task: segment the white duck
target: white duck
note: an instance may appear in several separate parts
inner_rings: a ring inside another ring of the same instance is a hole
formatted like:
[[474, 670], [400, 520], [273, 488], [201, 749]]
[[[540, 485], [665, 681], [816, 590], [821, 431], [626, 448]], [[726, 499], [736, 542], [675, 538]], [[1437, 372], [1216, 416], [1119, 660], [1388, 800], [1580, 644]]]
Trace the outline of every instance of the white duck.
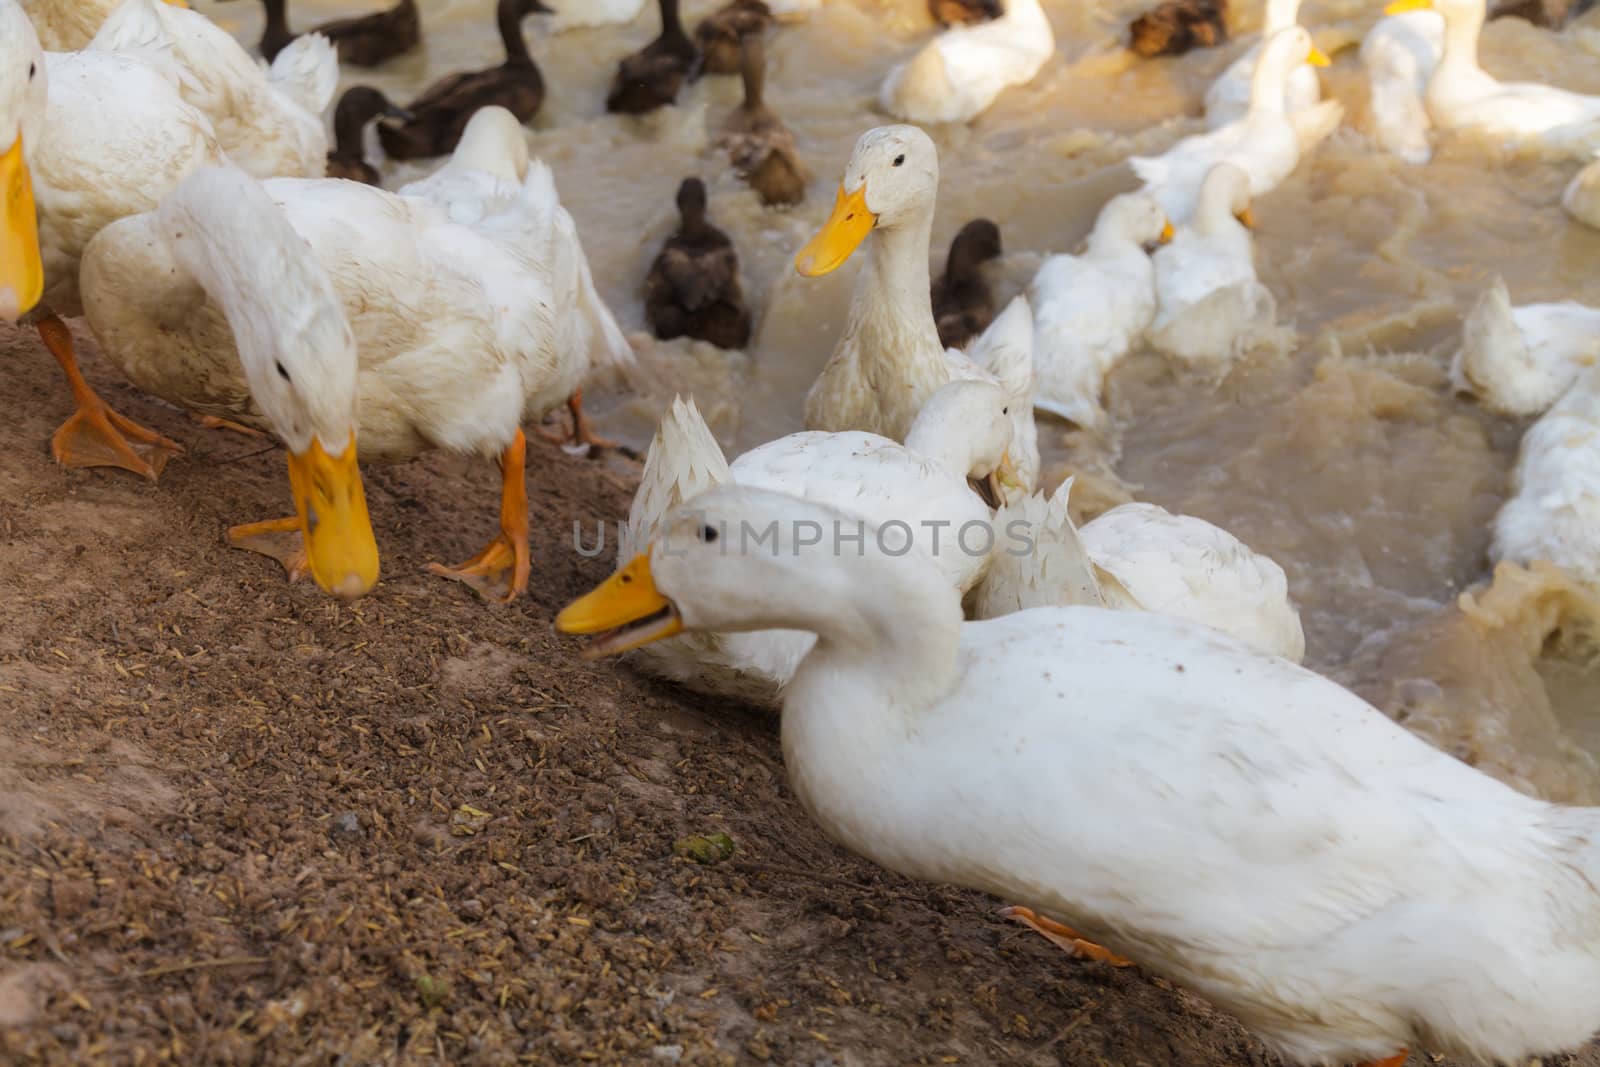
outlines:
[[1382, 149], [1416, 165], [1426, 164], [1433, 151], [1428, 134], [1433, 125], [1425, 101], [1427, 86], [1444, 50], [1444, 20], [1435, 11], [1417, 10], [1387, 16], [1379, 20], [1362, 41], [1359, 53], [1369, 81], [1369, 100], [1375, 140]]
[[170, 357], [192, 375], [209, 370], [189, 361], [213, 356], [184, 351], [185, 340], [201, 336], [236, 361], [228, 375], [245, 389], [230, 413], [246, 408], [258, 414], [257, 423], [277, 434], [287, 448], [289, 480], [296, 511], [293, 517], [232, 527], [228, 538], [235, 543], [290, 534], [294, 546], [285, 559], [293, 576], [309, 573], [324, 590], [349, 600], [365, 593], [377, 582], [379, 563], [358, 466], [356, 340], [334, 286], [313, 253], [258, 181], [234, 167], [212, 166], [193, 173], [149, 216], [136, 216], [107, 228], [91, 245], [85, 260], [86, 298], [93, 323], [100, 251], [124, 229], [154, 230], [166, 237], [167, 265], [184, 281], [161, 286], [174, 303], [162, 309], [164, 319], [187, 326], [189, 337], [174, 327]]
[[645, 6], [646, 0], [569, 0], [545, 21], [546, 32], [559, 33], [574, 29], [631, 23]]
[[[1300, 0], [1265, 0], [1265, 16], [1260, 40], [1231, 64], [1210, 86], [1204, 100], [1206, 123], [1213, 130], [1245, 116], [1249, 109], [1252, 92], [1252, 79], [1264, 42], [1280, 31], [1297, 25]], [[1314, 68], [1307, 62], [1291, 69], [1284, 86], [1286, 112], [1290, 114], [1307, 109], [1321, 100], [1321, 85]]]
[[[470, 227], [454, 223], [433, 203], [341, 180], [273, 179], [264, 186], [331, 278], [357, 338], [359, 453], [362, 460], [399, 461], [433, 448], [500, 460], [502, 471], [500, 532], [478, 556], [457, 568], [432, 568], [506, 602], [527, 586], [530, 564], [522, 423], [537, 420], [572, 394], [593, 369], [631, 364], [631, 350], [596, 292], [572, 219], [560, 205], [549, 169], [538, 162], [530, 164], [514, 198]], [[251, 396], [236, 351], [215, 301], [175, 257], [185, 231], [157, 212], [123, 220], [100, 235], [84, 258], [84, 304], [101, 347], [141, 389], [194, 410], [265, 428], [268, 418]], [[209, 219], [214, 240], [238, 257], [264, 254], [242, 217]], [[261, 538], [235, 542], [280, 558], [284, 555]], [[285, 298], [269, 291], [252, 294], [263, 305]], [[514, 174], [509, 145], [502, 173]]]
[[806, 397], [806, 427], [819, 430], [865, 430], [901, 441], [932, 392], [950, 380], [970, 378], [998, 381], [1007, 390], [1014, 432], [1011, 453], [1024, 493], [1036, 484], [1040, 463], [1034, 414], [1033, 319], [1026, 300], [1018, 296], [963, 353], [942, 348], [929, 297], [930, 240], [939, 173], [937, 150], [927, 134], [913, 126], [887, 126], [867, 131], [857, 142], [829, 220], [795, 258], [799, 273], [816, 277], [838, 268], [866, 240], [869, 262], [857, 278], [845, 330], [833, 354]]
[[1512, 480], [1512, 493], [1495, 518], [1490, 554], [1494, 561], [1508, 560], [1525, 564], [1548, 559], [1591, 590], [1600, 591], [1600, 368], [1591, 367], [1524, 434]]
[[1500, 82], [1482, 69], [1478, 57], [1478, 43], [1487, 12], [1484, 0], [1396, 0], [1384, 10], [1390, 14], [1430, 8], [1442, 15], [1445, 28], [1442, 56], [1429, 81], [1425, 99], [1432, 122], [1440, 128], [1465, 129], [1516, 142], [1536, 142], [1554, 149], [1593, 148], [1600, 144], [1600, 97], [1581, 94], [1540, 83]]
[[[629, 537], [623, 548], [647, 546], [668, 516], [705, 489], [728, 483], [787, 492], [834, 506], [880, 531], [892, 551], [912, 550], [927, 554], [947, 582], [963, 594], [977, 583], [987, 566], [995, 538], [989, 507], [969, 485], [969, 479], [982, 483], [991, 501], [1010, 471], [1006, 450], [1012, 433], [1002, 389], [990, 383], [959, 380], [936, 390], [902, 445], [873, 433], [808, 431], [787, 436], [740, 455], [730, 466], [692, 401], [677, 399], [663, 416], [651, 446], [629, 517]], [[639, 658], [649, 671], [700, 691], [771, 705], [814, 640], [811, 634], [781, 630], [750, 633], [689, 635], [641, 650]], [[840, 551], [859, 551], [859, 545], [838, 536]], [[832, 527], [818, 533], [833, 545], [837, 535]], [[841, 532], [852, 535], [859, 522]]]
[[1034, 406], [1088, 428], [1100, 426], [1106, 416], [1100, 402], [1105, 379], [1112, 369], [1143, 336], [1155, 314], [1154, 268], [1145, 246], [1172, 239], [1172, 228], [1157, 201], [1146, 193], [1138, 192], [1115, 197], [1103, 207], [1082, 255], [1050, 255], [1039, 268], [1029, 287], [1029, 300], [1034, 312], [1035, 393]]
[[1600, 158], [1583, 167], [1563, 190], [1562, 205], [1567, 214], [1577, 221], [1593, 228], [1600, 229]]
[[[20, 5], [33, 24], [42, 48], [49, 52], [66, 52], [84, 49], [114, 10], [122, 4], [124, 0], [19, 0]], [[182, 8], [188, 8], [187, 0], [163, 0], [171, 5]]]
[[1070, 478], [1048, 500], [1038, 493], [995, 513], [996, 529], [1026, 531], [1028, 551], [997, 550], [970, 601], [973, 617], [983, 619], [1041, 606], [1099, 605], [1119, 610], [1152, 611], [1209, 626], [1267, 653], [1300, 663], [1306, 647], [1300, 617], [1289, 595], [1286, 574], [1274, 560], [1251, 549], [1223, 529], [1196, 517], [1172, 514], [1156, 505], [1139, 502], [1116, 506], [1077, 530], [1068, 512]]
[[[683, 631], [806, 629], [818, 638], [786, 689], [781, 724], [784, 759], [796, 798], [835, 842], [905, 876], [977, 889], [1046, 912], [1231, 1013], [1292, 1063], [1400, 1062], [1394, 1054], [1422, 1040], [1441, 1054], [1510, 1063], [1585, 1043], [1600, 1023], [1600, 811], [1552, 805], [1523, 795], [1432, 747], [1342, 686], [1185, 619], [1088, 607], [1041, 608], [965, 625], [956, 593], [924, 559], [868, 550], [864, 557], [800, 546], [796, 533], [839, 514], [815, 503], [739, 486], [704, 492], [666, 526], [673, 553], [659, 542], [557, 617], [562, 631], [600, 634], [589, 655], [614, 653]], [[776, 552], [719, 533], [777, 525]]]
[[79, 315], [79, 260], [87, 243], [106, 225], [125, 216], [154, 208], [162, 196], [198, 166], [224, 158], [207, 119], [179, 97], [173, 65], [153, 66], [132, 57], [99, 51], [44, 53], [28, 18], [15, 0], [0, 0], [0, 151], [0, 212], [0, 318], [13, 321], [32, 309], [40, 335], [69, 378], [77, 410], [51, 439], [55, 459], [67, 466], [119, 466], [154, 480], [169, 458], [182, 450], [176, 443], [113, 412], [91, 389], [77, 368], [70, 334], [58, 314]]
[[1185, 138], [1159, 157], [1134, 157], [1129, 160], [1139, 178], [1152, 190], [1175, 225], [1187, 221], [1193, 215], [1201, 184], [1216, 162], [1232, 162], [1250, 175], [1252, 197], [1261, 197], [1275, 188], [1297, 168], [1303, 153], [1310, 151], [1336, 128], [1344, 110], [1336, 100], [1324, 101], [1291, 116], [1285, 109], [1285, 85], [1293, 70], [1306, 63], [1324, 67], [1328, 61], [1314, 46], [1308, 32], [1297, 24], [1276, 34], [1265, 42], [1252, 78], [1251, 106], [1245, 116], [1223, 127]]
[[295, 38], [266, 70], [229, 34], [200, 13], [154, 0], [124, 0], [108, 17], [88, 47], [129, 54], [152, 61], [170, 58], [184, 69], [180, 90], [185, 100], [208, 117], [231, 162], [257, 177], [323, 177], [330, 142], [323, 117], [339, 83], [339, 62], [333, 45], [318, 33]]
[[1218, 364], [1228, 361], [1275, 323], [1277, 309], [1271, 292], [1257, 280], [1253, 259], [1249, 176], [1232, 163], [1218, 163], [1204, 180], [1193, 220], [1180, 229], [1172, 241], [1153, 255], [1157, 309], [1148, 337], [1154, 348], [1188, 362]]
[[1053, 29], [1038, 0], [1006, 0], [1002, 16], [990, 21], [947, 29], [931, 40], [911, 60], [893, 67], [880, 90], [880, 103], [892, 116], [921, 124], [967, 122], [988, 108], [1004, 89], [1031, 81], [1055, 51]]
[[1504, 281], [1498, 278], [1482, 295], [1463, 324], [1462, 346], [1453, 359], [1450, 378], [1457, 389], [1475, 394], [1489, 408], [1510, 415], [1525, 416], [1543, 413], [1567, 390], [1584, 370], [1600, 361], [1600, 310], [1572, 301], [1512, 306]]

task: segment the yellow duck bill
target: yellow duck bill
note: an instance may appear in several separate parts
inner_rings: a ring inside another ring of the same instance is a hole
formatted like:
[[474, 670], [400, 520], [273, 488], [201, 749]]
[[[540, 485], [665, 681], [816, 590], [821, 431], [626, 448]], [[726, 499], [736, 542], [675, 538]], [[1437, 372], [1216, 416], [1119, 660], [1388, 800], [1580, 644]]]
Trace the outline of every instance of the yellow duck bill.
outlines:
[[331, 456], [316, 437], [303, 453], [291, 453], [288, 460], [290, 480], [311, 575], [323, 590], [345, 599], [354, 599], [371, 590], [379, 576], [379, 559], [358, 465], [355, 438], [353, 433], [342, 455]]
[[1394, 0], [1383, 9], [1386, 15], [1396, 15], [1419, 10], [1428, 10], [1432, 8], [1432, 0]]
[[19, 134], [14, 143], [0, 158], [0, 203], [3, 207], [4, 227], [0, 231], [0, 319], [15, 321], [37, 304], [42, 296], [44, 281], [31, 176], [24, 158], [23, 137]]
[[841, 266], [859, 246], [876, 224], [877, 216], [868, 209], [866, 202], [866, 185], [864, 181], [856, 192], [847, 194], [841, 184], [832, 214], [817, 235], [796, 255], [795, 266], [800, 274], [809, 277], [825, 275]]
[[580, 635], [596, 635], [585, 650], [584, 658], [595, 659], [624, 652], [680, 633], [684, 627], [674, 604], [659, 592], [653, 580], [648, 552], [639, 555], [589, 593], [568, 605], [557, 617], [555, 625], [561, 632]]

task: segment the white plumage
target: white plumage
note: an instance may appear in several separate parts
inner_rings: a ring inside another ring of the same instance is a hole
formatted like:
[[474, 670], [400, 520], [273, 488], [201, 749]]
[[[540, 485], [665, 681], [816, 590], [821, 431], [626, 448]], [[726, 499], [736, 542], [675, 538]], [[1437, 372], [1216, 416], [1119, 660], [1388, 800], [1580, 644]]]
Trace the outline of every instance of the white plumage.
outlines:
[[1154, 268], [1144, 246], [1160, 240], [1168, 224], [1159, 204], [1146, 193], [1130, 193], [1113, 199], [1103, 208], [1082, 255], [1051, 255], [1039, 268], [1029, 287], [1029, 299], [1034, 311], [1035, 392], [1034, 406], [1086, 427], [1098, 427], [1106, 417], [1101, 402], [1104, 380], [1114, 366], [1142, 339], [1156, 312]]
[[[1266, 0], [1261, 39], [1227, 67], [1208, 89], [1204, 101], [1206, 123], [1215, 130], [1245, 116], [1250, 106], [1252, 79], [1264, 42], [1279, 32], [1297, 24], [1300, 0]], [[1303, 62], [1289, 73], [1284, 88], [1286, 113], [1293, 114], [1315, 105], [1321, 98], [1321, 86], [1314, 68]]]
[[1375, 139], [1381, 148], [1413, 164], [1426, 164], [1432, 156], [1432, 146], [1428, 136], [1432, 125], [1425, 100], [1428, 84], [1443, 52], [1444, 20], [1435, 12], [1418, 10], [1387, 16], [1379, 20], [1362, 41], [1360, 56], [1368, 75], [1371, 114]]
[[947, 29], [931, 40], [912, 59], [891, 69], [879, 93], [882, 106], [897, 118], [922, 124], [967, 122], [987, 109], [1004, 89], [1031, 81], [1055, 51], [1052, 27], [1038, 0], [1006, 0], [1003, 15], [990, 21]]
[[1512, 306], [1504, 281], [1498, 278], [1482, 295], [1463, 324], [1462, 346], [1452, 361], [1451, 380], [1457, 389], [1474, 393], [1488, 407], [1507, 414], [1523, 416], [1539, 414], [1549, 408], [1600, 355], [1600, 310], [1572, 301]]

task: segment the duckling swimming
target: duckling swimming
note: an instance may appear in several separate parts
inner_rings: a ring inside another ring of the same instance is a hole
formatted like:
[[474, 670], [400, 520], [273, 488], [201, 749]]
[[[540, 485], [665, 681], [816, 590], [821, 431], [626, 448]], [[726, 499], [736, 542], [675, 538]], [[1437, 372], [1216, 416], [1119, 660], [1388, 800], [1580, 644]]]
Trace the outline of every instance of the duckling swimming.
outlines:
[[336, 106], [334, 117], [335, 147], [328, 153], [326, 177], [356, 181], [373, 186], [381, 185], [381, 174], [365, 159], [363, 139], [367, 123], [382, 115], [404, 120], [411, 118], [411, 113], [395, 105], [380, 91], [372, 87], [358, 85], [346, 90]]
[[1003, 15], [1004, 11], [999, 0], [928, 0], [929, 13], [934, 20], [944, 26], [957, 26], [992, 20]]
[[662, 29], [660, 35], [645, 48], [621, 59], [607, 98], [606, 107], [611, 113], [642, 114], [675, 102], [678, 93], [689, 79], [698, 59], [698, 49], [683, 29], [679, 15], [679, 0], [659, 0]]
[[728, 4], [704, 18], [695, 29], [694, 42], [700, 53], [701, 61], [700, 73], [708, 74], [731, 74], [740, 72], [742, 67], [741, 40], [748, 35], [763, 33], [772, 23], [772, 13], [763, 0], [731, 0]]
[[994, 300], [988, 284], [980, 271], [983, 264], [998, 257], [1002, 252], [999, 228], [991, 221], [984, 218], [967, 222], [952, 242], [948, 254], [945, 273], [933, 282], [931, 297], [940, 344], [947, 348], [963, 348], [969, 341], [987, 328], [994, 316]]
[[531, 55], [520, 27], [529, 14], [552, 12], [541, 0], [497, 0], [497, 24], [507, 57], [503, 65], [485, 70], [454, 74], [434, 83], [407, 107], [413, 117], [400, 125], [380, 124], [377, 130], [386, 154], [397, 160], [424, 158], [448, 154], [455, 149], [469, 121], [480, 108], [494, 105], [504, 108], [525, 124], [537, 114], [544, 99], [544, 86], [541, 74]]
[[706, 219], [706, 191], [701, 179], [690, 177], [682, 181], [676, 198], [681, 220], [679, 229], [668, 239], [652, 265], [645, 284], [646, 315], [656, 336], [662, 340], [685, 336], [702, 340], [724, 349], [743, 349], [751, 334], [751, 314], [743, 299], [738, 273], [738, 257], [730, 238]]
[[[401, 0], [395, 7], [367, 15], [330, 21], [317, 27], [311, 32], [320, 33], [335, 45], [341, 63], [365, 67], [377, 66], [415, 49], [422, 40], [422, 29], [417, 0]], [[270, 63], [283, 48], [299, 36], [289, 29], [287, 18], [287, 0], [262, 0], [267, 22], [259, 47], [262, 54]]]
[[1130, 50], [1144, 58], [1182, 55], [1193, 49], [1214, 47], [1228, 40], [1226, 0], [1167, 0], [1135, 18], [1130, 27]]
[[743, 38], [743, 77], [744, 99], [725, 119], [718, 143], [728, 151], [734, 167], [757, 192], [763, 203], [769, 206], [793, 205], [803, 200], [809, 174], [799, 159], [795, 138], [774, 111], [765, 103], [763, 94], [765, 71], [764, 45], [759, 34], [750, 34]]

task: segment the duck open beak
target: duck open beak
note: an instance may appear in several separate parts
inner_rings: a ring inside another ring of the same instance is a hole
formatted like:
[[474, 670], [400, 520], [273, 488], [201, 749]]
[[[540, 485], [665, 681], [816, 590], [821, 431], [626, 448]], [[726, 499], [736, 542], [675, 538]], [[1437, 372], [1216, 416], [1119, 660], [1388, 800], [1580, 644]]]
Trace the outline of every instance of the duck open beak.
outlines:
[[1005, 506], [1008, 489], [1025, 490], [1024, 486], [1008, 450], [995, 469], [982, 479], [969, 478], [969, 485], [990, 510], [997, 510]]
[[379, 559], [357, 463], [354, 433], [340, 456], [331, 456], [316, 437], [303, 453], [291, 453], [288, 460], [290, 480], [311, 575], [323, 590], [348, 600], [366, 594], [376, 583], [379, 571]]
[[797, 271], [803, 276], [816, 277], [833, 271], [845, 262], [873, 228], [878, 218], [866, 205], [866, 186], [865, 181], [856, 192], [847, 194], [841, 184], [832, 214], [819, 232], [798, 254], [795, 261]]
[[597, 635], [584, 652], [585, 659], [595, 659], [627, 651], [680, 633], [683, 629], [682, 620], [672, 602], [657, 590], [651, 573], [649, 553], [641, 553], [588, 594], [574, 601], [561, 611], [554, 624], [564, 633]]
[[0, 319], [14, 322], [38, 303], [43, 293], [43, 270], [38, 238], [37, 220], [30, 173], [23, 156], [23, 139], [20, 132], [14, 144], [0, 156], [0, 206], [3, 210], [4, 227], [0, 231]]
[[1327, 55], [1313, 44], [1306, 61], [1310, 65], [1316, 67], [1330, 67], [1331, 61]]
[[1419, 10], [1428, 10], [1432, 8], [1432, 0], [1394, 0], [1383, 9], [1386, 15], [1396, 15]]

